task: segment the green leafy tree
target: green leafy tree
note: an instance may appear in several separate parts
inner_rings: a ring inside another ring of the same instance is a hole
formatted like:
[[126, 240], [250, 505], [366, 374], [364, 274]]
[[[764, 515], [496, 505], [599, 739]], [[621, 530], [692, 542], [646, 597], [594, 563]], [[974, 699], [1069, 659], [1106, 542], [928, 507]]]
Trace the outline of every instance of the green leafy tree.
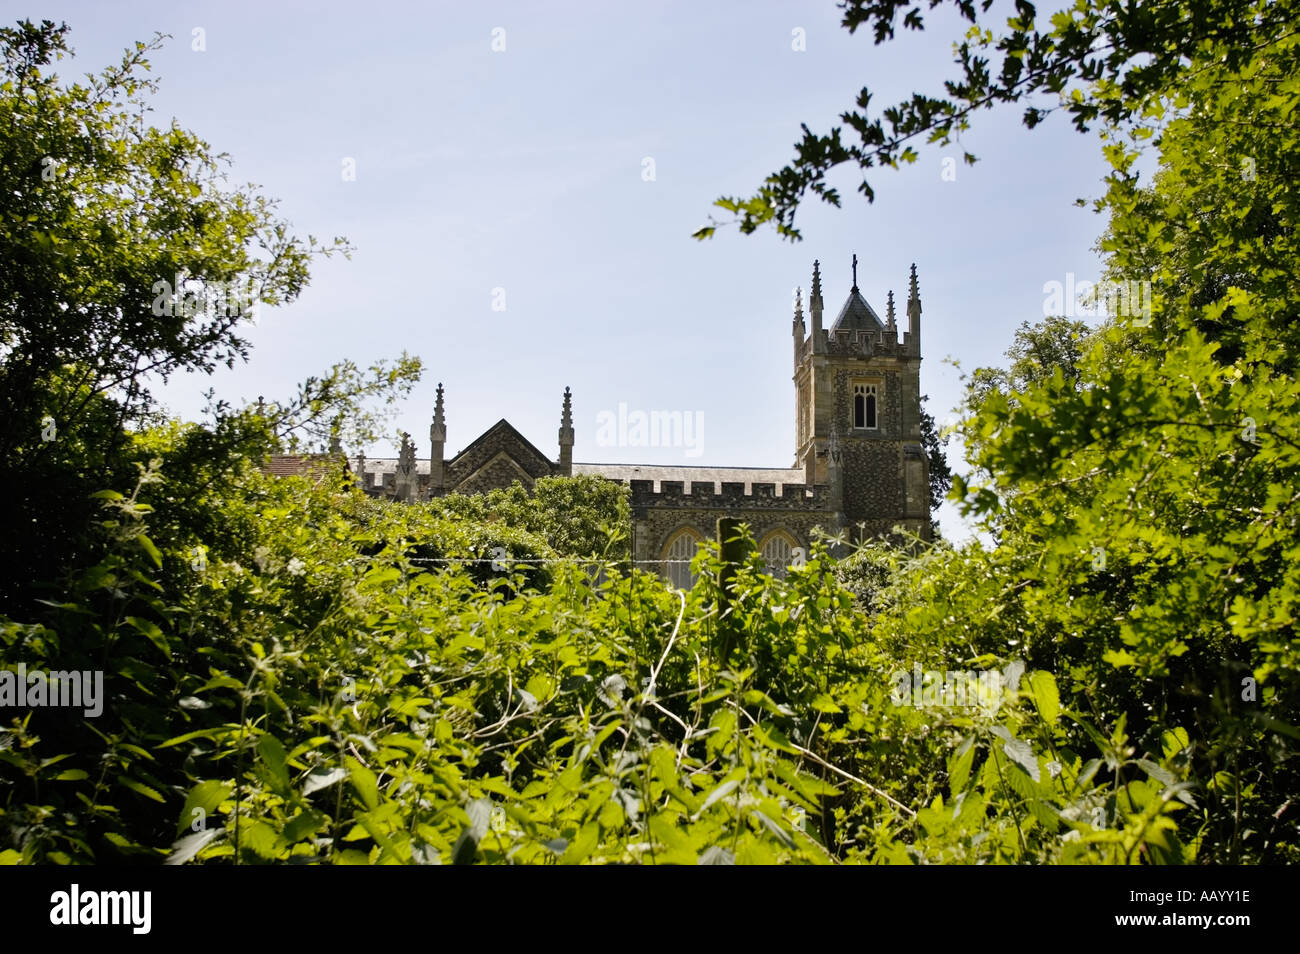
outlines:
[[569, 556], [619, 558], [629, 554], [631, 524], [628, 489], [621, 484], [591, 474], [571, 477], [543, 477], [536, 481], [531, 493], [517, 481], [508, 488], [472, 495], [451, 494], [432, 501], [428, 506], [447, 517], [468, 521], [489, 522], [496, 521], [540, 535], [559, 553]]
[[1059, 316], [1052, 316], [1034, 324], [1022, 322], [1005, 354], [1009, 362], [1007, 368], [977, 368], [967, 382], [966, 407], [976, 412], [992, 390], [1008, 396], [1051, 378], [1059, 369], [1066, 383], [1077, 384], [1080, 378], [1080, 366], [1092, 329], [1084, 322]]
[[[1096, 207], [1110, 218], [1101, 243], [1112, 280], [1150, 282], [1153, 320], [1120, 314], [1085, 339], [1060, 320], [1021, 330], [1008, 371], [978, 375], [962, 433], [978, 477], [955, 479], [957, 497], [994, 534], [995, 544], [936, 550], [892, 578], [873, 633], [886, 650], [926, 655], [945, 665], [1020, 653], [1032, 670], [1051, 673], [1066, 721], [1039, 708], [1050, 729], [1026, 743], [1017, 726], [1002, 722], [1003, 742], [982, 742], [979, 733], [952, 736], [951, 797], [980, 804], [965, 834], [952, 816], [920, 811], [913, 853], [981, 835], [1008, 835], [1020, 851], [1032, 850], [1039, 831], [1095, 813], [1099, 823], [1075, 828], [1073, 845], [1112, 846], [1111, 860], [1294, 861], [1296, 598], [1294, 521], [1297, 405], [1294, 276], [1297, 269], [1293, 107], [1297, 72], [1294, 3], [1220, 1], [1132, 3], [1083, 0], [1046, 18], [1024, 2], [1000, 25], [991, 4], [955, 4], [973, 28], [956, 46], [958, 71], [941, 97], [922, 95], [873, 115], [867, 89], [843, 121], [860, 142], [805, 131], [794, 160], [747, 199], [719, 199], [744, 234], [768, 224], [795, 240], [794, 213], [808, 192], [838, 206], [828, 175], [840, 165], [861, 171], [915, 160], [920, 141], [949, 146], [981, 109], [1018, 102], [1031, 128], [1056, 110], [1100, 134], [1113, 172]], [[923, 28], [920, 3], [847, 1], [845, 26], [871, 28], [878, 43], [892, 38], [896, 26]], [[1058, 767], [1055, 821], [1044, 811], [1042, 753]], [[1139, 176], [1138, 157], [1154, 149], [1162, 166], [1154, 182]], [[989, 754], [979, 780], [964, 762], [975, 749]], [[1108, 781], [1112, 795], [1077, 791], [1084, 779]], [[1138, 798], [1124, 791], [1135, 776], [1144, 778]], [[1073, 763], [1088, 748], [1098, 758]]]
[[[291, 453], [306, 452], [324, 453], [333, 447], [362, 449], [382, 436], [399, 400], [408, 396], [420, 379], [422, 364], [421, 360], [404, 352], [396, 361], [379, 360], [363, 371], [351, 359], [337, 363], [323, 375], [310, 377], [300, 384], [292, 397], [282, 402], [274, 401], [246, 406], [245, 411], [254, 411], [263, 418], [275, 437], [277, 449]], [[229, 412], [228, 404], [216, 400], [210, 390], [210, 412], [216, 420]]]
[[924, 408], [929, 396], [922, 396], [921, 401], [921, 414], [920, 423], [922, 442], [928, 461], [928, 467], [932, 539], [939, 539], [938, 521], [933, 516], [944, 501], [952, 483], [952, 475], [945, 451], [948, 438], [945, 434], [941, 435], [932, 415]]
[[[1104, 243], [1114, 275], [1146, 268], [1156, 289], [1154, 321], [1120, 317], [1098, 330], [1082, 358], [1077, 382], [1056, 374], [1028, 382], [1013, 395], [991, 392], [964, 428], [986, 481], [957, 487], [969, 511], [996, 522], [1001, 537], [983, 572], [1001, 594], [985, 596], [1000, 623], [968, 637], [977, 647], [1002, 645], [1010, 628], [1032, 658], [1069, 677], [1062, 696], [1126, 722], [1137, 751], [1158, 753], [1162, 732], [1187, 731], [1189, 776], [1203, 789], [1182, 835], [1198, 832], [1204, 857], [1221, 862], [1295, 860], [1296, 842], [1290, 795], [1296, 785], [1296, 683], [1300, 650], [1294, 624], [1300, 592], [1295, 570], [1300, 394], [1294, 375], [1296, 292], [1287, 276], [1300, 262], [1294, 236], [1300, 209], [1291, 169], [1295, 137], [1286, 117], [1299, 63], [1290, 33], [1279, 30], [1272, 42], [1260, 42], [1248, 62], [1205, 62], [1162, 110], [1150, 110], [1148, 127], [1111, 140], [1106, 151], [1114, 166], [1103, 205], [1113, 213]], [[1156, 139], [1162, 172], [1148, 185], [1132, 171], [1140, 143]], [[971, 620], [989, 618], [971, 607]]]
[[[1258, 50], [1285, 34], [1296, 17], [1294, 0], [1155, 0], [1138, 4], [1117, 0], [1079, 0], [1043, 15], [1030, 0], [998, 5], [991, 0], [952, 0], [950, 5], [971, 27], [954, 42], [955, 75], [943, 82], [943, 94], [916, 91], [908, 99], [872, 113], [873, 91], [863, 86], [852, 109], [840, 114], [842, 124], [821, 135], [805, 125], [792, 162], [770, 175], [750, 197], [722, 197], [715, 203], [745, 235], [769, 224], [791, 241], [802, 237], [794, 222], [798, 206], [809, 193], [838, 208], [842, 196], [828, 180], [833, 169], [846, 165], [862, 176], [856, 190], [870, 202], [875, 196], [867, 171], [916, 161], [919, 142], [949, 147], [968, 128], [977, 113], [1006, 104], [1022, 105], [1024, 126], [1034, 128], [1055, 112], [1065, 112], [1078, 130], [1143, 122], [1149, 107], [1167, 97], [1180, 95], [1205, 64], [1217, 62], [1230, 74], [1246, 68]], [[920, 31], [925, 28], [924, 10], [947, 4], [942, 0], [842, 0], [843, 26], [851, 33], [867, 30], [877, 45], [894, 39], [897, 28]], [[720, 222], [712, 221], [694, 234], [701, 239], [713, 236]], [[963, 151], [964, 162], [973, 163], [977, 157]], [[844, 126], [857, 138], [846, 142]]]
[[159, 129], [148, 122], [149, 98], [157, 86], [146, 75], [148, 54], [163, 42], [137, 43], [118, 64], [66, 85], [51, 68], [68, 53], [66, 26], [23, 21], [0, 30], [0, 129], [0, 255], [7, 265], [0, 277], [0, 490], [23, 534], [0, 543], [0, 591], [15, 599], [67, 567], [80, 551], [88, 551], [89, 494], [99, 488], [130, 485], [131, 469], [122, 456], [125, 428], [146, 419], [152, 404], [149, 384], [183, 371], [208, 372], [248, 356], [244, 330], [259, 306], [292, 302], [306, 283], [312, 256], [347, 250], [341, 239], [327, 246], [295, 237], [274, 213], [274, 204], [251, 187], [230, 187], [221, 169], [226, 158], [177, 125]]

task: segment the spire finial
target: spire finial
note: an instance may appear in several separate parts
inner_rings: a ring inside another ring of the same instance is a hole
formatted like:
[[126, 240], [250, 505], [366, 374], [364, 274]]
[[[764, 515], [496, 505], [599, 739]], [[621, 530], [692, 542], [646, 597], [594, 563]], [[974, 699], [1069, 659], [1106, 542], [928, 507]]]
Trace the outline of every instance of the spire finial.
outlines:
[[891, 288], [887, 295], [887, 327], [891, 329], [896, 327], [895, 313], [894, 296]]
[[909, 291], [909, 298], [907, 306], [907, 312], [909, 320], [909, 330], [913, 346], [919, 348], [920, 324], [920, 318], [922, 310], [919, 294], [916, 266], [912, 264], [910, 272]]
[[566, 385], [563, 400], [563, 405], [561, 423], [558, 434], [560, 455], [558, 461], [560, 476], [572, 476], [572, 455], [575, 438], [571, 406], [571, 389]]
[[852, 272], [853, 278], [852, 291], [858, 291], [857, 269], [858, 259], [855, 252], [852, 257]]
[[436, 393], [436, 398], [434, 414], [430, 429], [430, 436], [432, 448], [431, 457], [431, 466], [435, 458], [440, 465], [442, 458], [442, 445], [446, 439], [446, 424], [444, 410], [444, 397], [443, 384], [439, 382]]
[[823, 305], [821, 290], [820, 267], [819, 261], [815, 260], [814, 264], [812, 284], [808, 302], [811, 316], [811, 348], [814, 353], [823, 353], [825, 349], [824, 334], [822, 325]]
[[802, 292], [801, 287], [796, 287], [795, 304], [795, 321], [802, 321], [803, 317], [803, 311]]

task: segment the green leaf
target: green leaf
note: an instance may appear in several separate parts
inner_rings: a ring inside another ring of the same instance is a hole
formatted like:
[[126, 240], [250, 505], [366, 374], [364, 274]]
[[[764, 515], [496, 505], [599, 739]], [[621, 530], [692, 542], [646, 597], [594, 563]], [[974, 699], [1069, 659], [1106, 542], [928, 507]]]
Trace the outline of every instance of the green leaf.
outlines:
[[1029, 681], [1029, 687], [1039, 713], [1048, 724], [1054, 725], [1060, 717], [1060, 705], [1058, 689], [1054, 677], [1046, 671], [1038, 670], [1031, 675]]
[[141, 547], [150, 558], [157, 568], [161, 568], [162, 564], [162, 557], [161, 553], [153, 542], [145, 534], [140, 534], [135, 538]]
[[478, 845], [488, 830], [492, 812], [492, 802], [488, 799], [476, 799], [465, 806], [468, 817], [468, 823], [461, 833], [452, 849], [452, 865], [472, 864], [476, 854]]
[[345, 756], [344, 761], [354, 788], [360, 796], [367, 809], [373, 811], [377, 808], [379, 799], [376, 775], [369, 769], [352, 756]]
[[286, 843], [292, 844], [307, 838], [323, 828], [328, 822], [328, 818], [322, 813], [314, 810], [310, 810], [298, 814], [285, 825], [281, 835]]
[[596, 822], [590, 822], [582, 827], [559, 860], [559, 864], [570, 865], [579, 864], [586, 860], [598, 843], [600, 828]]
[[156, 790], [128, 776], [120, 776], [117, 781], [125, 787], [154, 801], [161, 803], [165, 803], [165, 798]]
[[137, 631], [146, 637], [170, 660], [171, 650], [167, 639], [159, 627], [152, 621], [133, 616], [128, 616], [125, 621]]
[[949, 762], [950, 793], [955, 797], [964, 790], [968, 781], [976, 752], [975, 739], [971, 734], [965, 738], [951, 757]]
[[264, 734], [258, 739], [257, 750], [270, 776], [270, 780], [275, 791], [282, 793], [288, 792], [289, 786], [289, 777], [286, 766], [286, 752], [281, 742], [272, 735]]
[[795, 848], [794, 839], [776, 822], [760, 810], [755, 809], [751, 812], [751, 816], [770, 832], [788, 848]]
[[210, 829], [186, 835], [174, 842], [171, 847], [171, 852], [163, 862], [164, 865], [182, 865], [191, 859], [204, 847], [210, 843], [222, 833], [220, 829]]
[[240, 847], [251, 851], [261, 857], [268, 860], [275, 860], [280, 853], [276, 831], [269, 824], [261, 820], [255, 820], [248, 824], [240, 827]]
[[1022, 768], [1037, 783], [1040, 779], [1040, 774], [1038, 762], [1030, 745], [1023, 741], [1013, 738], [1003, 742], [1003, 750], [1011, 760]]
[[1188, 731], [1184, 728], [1179, 727], [1165, 731], [1162, 736], [1162, 750], [1167, 760], [1186, 750], [1190, 746]]
[[1170, 786], [1176, 784], [1177, 780], [1175, 776], [1167, 770], [1155, 763], [1147, 759], [1138, 759], [1137, 764], [1152, 778], [1166, 786]]
[[197, 730], [174, 737], [158, 744], [156, 748], [166, 748], [181, 744], [185, 742], [200, 738], [207, 739], [218, 739], [228, 734], [232, 730], [227, 727], [218, 727], [216, 728]]
[[308, 796], [319, 790], [335, 784], [348, 776], [348, 771], [341, 767], [319, 767], [310, 771], [303, 786], [303, 795]]
[[697, 819], [707, 811], [712, 805], [732, 792], [740, 785], [741, 779], [731, 779], [716, 786], [706, 798], [704, 802], [694, 816]]
[[835, 703], [834, 699], [828, 693], [821, 693], [815, 697], [811, 705], [814, 710], [817, 711], [830, 714], [839, 713], [843, 711], [841, 707]]
[[732, 709], [720, 709], [711, 716], [709, 724], [710, 732], [705, 738], [706, 752], [709, 759], [716, 758], [718, 754], [726, 749], [727, 745], [734, 735], [738, 717]]
[[214, 780], [206, 780], [198, 783], [188, 794], [178, 820], [177, 829], [178, 834], [193, 824], [196, 819], [194, 813], [195, 809], [202, 809], [204, 819], [213, 814], [233, 789], [230, 784]]

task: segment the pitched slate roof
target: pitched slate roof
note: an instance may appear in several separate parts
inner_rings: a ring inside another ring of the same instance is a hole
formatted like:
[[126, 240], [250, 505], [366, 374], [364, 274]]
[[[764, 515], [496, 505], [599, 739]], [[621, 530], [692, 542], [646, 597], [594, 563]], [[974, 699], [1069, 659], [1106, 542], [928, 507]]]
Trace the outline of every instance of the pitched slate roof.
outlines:
[[884, 328], [884, 324], [855, 286], [851, 292], [848, 299], [830, 329], [832, 334], [840, 330], [877, 332]]

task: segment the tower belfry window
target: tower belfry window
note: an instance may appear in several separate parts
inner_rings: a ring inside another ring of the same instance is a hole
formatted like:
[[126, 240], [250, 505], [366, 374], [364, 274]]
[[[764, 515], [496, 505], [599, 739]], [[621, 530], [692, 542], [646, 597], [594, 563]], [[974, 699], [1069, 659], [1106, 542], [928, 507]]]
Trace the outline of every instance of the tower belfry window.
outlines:
[[856, 383], [853, 388], [853, 427], [863, 429], [876, 429], [878, 425], [877, 421], [878, 415], [877, 411], [878, 405], [877, 385], [872, 383]]

